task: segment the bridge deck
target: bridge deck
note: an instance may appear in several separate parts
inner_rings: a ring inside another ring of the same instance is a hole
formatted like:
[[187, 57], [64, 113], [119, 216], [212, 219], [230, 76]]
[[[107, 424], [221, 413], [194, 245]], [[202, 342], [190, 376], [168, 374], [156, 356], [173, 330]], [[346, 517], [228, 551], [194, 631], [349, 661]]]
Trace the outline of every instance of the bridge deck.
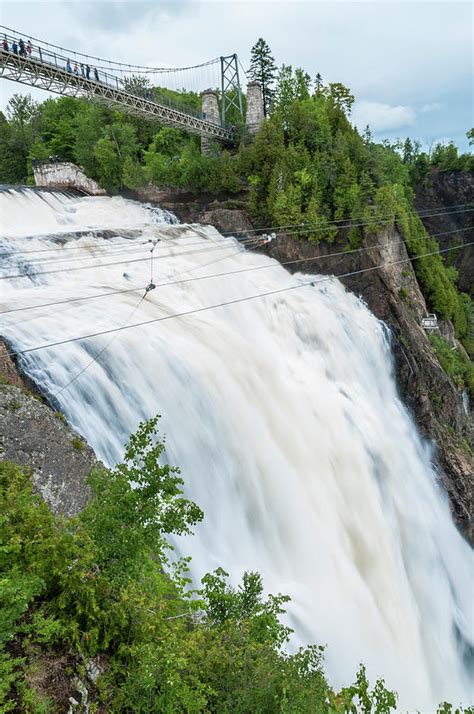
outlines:
[[207, 138], [226, 143], [233, 141], [233, 131], [229, 129], [179, 110], [131, 93], [120, 87], [121, 81], [118, 77], [101, 72], [99, 81], [69, 72], [63, 67], [33, 56], [23, 56], [4, 50], [0, 45], [0, 77], [13, 81], [40, 88], [57, 94], [81, 98], [98, 102], [108, 107], [171, 126], [178, 127]]

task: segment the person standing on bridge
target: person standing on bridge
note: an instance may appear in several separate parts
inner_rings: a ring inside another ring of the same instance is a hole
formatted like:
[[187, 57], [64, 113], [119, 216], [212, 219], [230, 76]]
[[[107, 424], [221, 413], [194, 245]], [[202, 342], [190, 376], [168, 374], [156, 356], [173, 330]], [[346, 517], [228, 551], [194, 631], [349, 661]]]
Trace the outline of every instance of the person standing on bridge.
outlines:
[[94, 77], [97, 82], [99, 82], [99, 75], [97, 69], [98, 68], [94, 68]]
[[23, 39], [20, 39], [18, 44], [19, 46], [19, 55], [25, 57], [26, 57], [26, 52], [25, 45]]
[[8, 42], [6, 36], [4, 36], [4, 38], [2, 42], [2, 46], [3, 50], [8, 52], [9, 50]]
[[67, 58], [66, 65], [66, 70], [68, 73], [72, 73], [72, 69], [69, 58], [68, 60]]
[[32, 40], [28, 40], [28, 42], [26, 48], [27, 52], [29, 57], [31, 57], [33, 48], [31, 41]]
[[82, 63], [80, 64], [81, 72], [82, 77], [85, 77], [84, 64]]
[[90, 77], [90, 68], [88, 64], [87, 63], [85, 71], [86, 73], [86, 77], [89, 81]]
[[18, 54], [18, 45], [15, 40], [13, 40], [12, 45], [12, 50], [14, 54]]
[[78, 76], [79, 74], [79, 69], [77, 63], [74, 64], [73, 73]]

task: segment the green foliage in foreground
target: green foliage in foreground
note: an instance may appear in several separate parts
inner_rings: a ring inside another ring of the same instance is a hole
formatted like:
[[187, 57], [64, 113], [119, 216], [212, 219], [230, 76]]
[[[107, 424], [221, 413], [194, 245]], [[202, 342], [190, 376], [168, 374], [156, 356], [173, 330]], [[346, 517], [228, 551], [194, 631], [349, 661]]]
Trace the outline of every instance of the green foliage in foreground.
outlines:
[[[157, 463], [165, 447], [156, 438], [156, 419], [141, 425], [127, 447], [124, 462], [112, 470], [95, 471], [89, 478], [94, 497], [78, 518], [56, 521], [41, 498], [33, 494], [29, 475], [10, 461], [0, 463], [0, 711], [65, 712], [69, 695], [78, 696], [70, 684], [76, 675], [82, 677], [89, 658], [99, 656], [104, 668], [89, 702], [92, 712], [100, 702], [109, 712], [353, 712], [358, 697], [364, 712], [391, 712], [397, 700], [380, 679], [371, 690], [362, 666], [353, 685], [336, 694], [327, 683], [323, 669], [323, 647], [311, 646], [289, 656], [282, 648], [290, 632], [279, 620], [288, 598], [280, 595], [264, 597], [261, 579], [257, 573], [246, 573], [239, 588], [232, 588], [222, 568], [204, 577], [201, 592], [187, 592], [186, 561], [170, 564], [168, 533], [187, 533], [203, 516], [199, 508], [182, 496], [182, 480], [177, 469]], [[56, 661], [67, 662], [53, 687], [49, 686], [46, 674]]]
[[[56, 520], [40, 497], [33, 495], [30, 475], [10, 461], [0, 464], [0, 711], [65, 712], [69, 696], [79, 697], [72, 683], [77, 676], [83, 679], [90, 657], [98, 657], [103, 671], [94, 687], [88, 682], [90, 712], [101, 706], [110, 712], [175, 713], [219, 712], [262, 713], [357, 712], [387, 714], [396, 708], [396, 695], [388, 690], [380, 678], [371, 689], [362, 665], [353, 684], [337, 693], [328, 685], [323, 668], [323, 647], [309, 646], [290, 656], [282, 649], [291, 631], [279, 621], [288, 598], [281, 595], [264, 597], [260, 575], [246, 572], [238, 589], [229, 585], [227, 573], [220, 568], [203, 578], [201, 591], [188, 592], [187, 561], [170, 563], [167, 535], [186, 533], [204, 516], [197, 506], [183, 497], [179, 470], [159, 463], [164, 447], [157, 437], [157, 418], [141, 425], [126, 447], [124, 462], [112, 470], [94, 470], [89, 481], [94, 497], [78, 518]], [[47, 672], [56, 671], [52, 685]], [[448, 703], [439, 712], [451, 712]]]

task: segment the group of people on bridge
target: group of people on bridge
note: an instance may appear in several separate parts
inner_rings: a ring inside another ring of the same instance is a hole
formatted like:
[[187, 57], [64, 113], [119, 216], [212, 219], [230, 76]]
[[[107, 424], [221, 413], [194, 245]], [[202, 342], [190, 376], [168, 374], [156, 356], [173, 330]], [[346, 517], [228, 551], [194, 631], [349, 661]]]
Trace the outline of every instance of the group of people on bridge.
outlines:
[[[2, 47], [4, 51], [12, 53], [19, 56], [31, 58], [33, 53], [33, 46], [30, 39], [26, 42], [22, 39], [13, 39], [10, 45], [6, 35], [5, 35], [2, 41]], [[76, 61], [72, 67], [70, 60], [67, 58], [65, 67], [66, 71], [72, 74], [79, 75], [86, 79], [92, 79], [91, 72], [93, 73], [93, 77], [98, 83], [100, 80], [97, 68], [92, 68], [87, 64], [80, 63], [79, 67]], [[44, 62], [43, 55], [40, 48], [38, 48], [40, 61]]]
[[[72, 66], [69, 59], [67, 59], [66, 64], [66, 71], [69, 73], [79, 76], [79, 75], [86, 79], [91, 79], [91, 67], [87, 64], [80, 63], [80, 70], [76, 61], [74, 64], [74, 66]], [[95, 81], [100, 81], [100, 80], [97, 68], [93, 67], [93, 72]]]
[[[30, 39], [25, 46], [24, 40], [20, 38], [19, 41], [13, 40], [11, 46], [11, 50], [13, 53], [24, 57], [31, 56], [33, 50], [33, 46]], [[10, 51], [9, 45], [6, 36], [5, 36], [2, 42], [2, 46], [5, 51]]]

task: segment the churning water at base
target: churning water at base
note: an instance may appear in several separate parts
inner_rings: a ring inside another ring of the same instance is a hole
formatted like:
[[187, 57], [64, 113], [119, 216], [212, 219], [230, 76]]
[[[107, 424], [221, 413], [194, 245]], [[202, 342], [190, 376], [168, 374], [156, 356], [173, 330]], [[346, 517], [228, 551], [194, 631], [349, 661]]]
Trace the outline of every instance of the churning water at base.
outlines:
[[[327, 643], [327, 671], [336, 687], [350, 682], [361, 660], [372, 678], [381, 674], [400, 694], [400, 708], [430, 712], [443, 699], [469, 704], [473, 640], [472, 553], [452, 523], [447, 502], [437, 485], [428, 450], [397, 395], [387, 334], [382, 324], [335, 279], [310, 286], [86, 340], [27, 353], [20, 359], [28, 374], [56, 398], [67, 417], [109, 465], [121, 458], [123, 443], [141, 420], [160, 412], [169, 462], [181, 466], [188, 495], [204, 509], [205, 521], [178, 547], [192, 556], [195, 578], [221, 564], [237, 580], [246, 568], [261, 571], [267, 591], [287, 593], [293, 598], [289, 610], [296, 643]], [[207, 226], [169, 226], [169, 217], [157, 210], [119, 198], [84, 198], [30, 191], [2, 193], [2, 274], [29, 273], [28, 277], [0, 281], [0, 311], [137, 287], [139, 291], [3, 315], [1, 332], [15, 349], [23, 349], [297, 285], [308, 277], [290, 275], [273, 260], [251, 253]], [[143, 241], [159, 239], [154, 252], [154, 282], [159, 286], [136, 308], [150, 279], [150, 246]], [[98, 360], [61, 392], [62, 388], [114, 337]], [[259, 266], [263, 269], [200, 280], [194, 278]], [[103, 265], [128, 260], [128, 264]]]

